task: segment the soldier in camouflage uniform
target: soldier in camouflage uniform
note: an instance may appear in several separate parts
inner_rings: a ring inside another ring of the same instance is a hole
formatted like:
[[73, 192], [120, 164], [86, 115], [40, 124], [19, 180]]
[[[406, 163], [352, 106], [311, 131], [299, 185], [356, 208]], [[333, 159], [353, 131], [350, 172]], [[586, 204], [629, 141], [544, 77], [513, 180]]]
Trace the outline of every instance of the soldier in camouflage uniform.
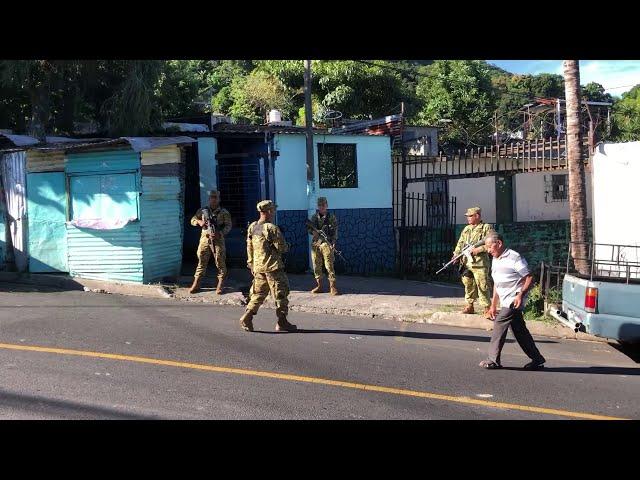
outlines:
[[271, 292], [275, 300], [277, 320], [276, 331], [294, 331], [298, 328], [287, 321], [288, 307], [289, 283], [284, 268], [282, 254], [288, 251], [288, 246], [279, 228], [272, 223], [275, 213], [275, 204], [270, 200], [265, 200], [257, 203], [257, 208], [260, 213], [260, 219], [250, 224], [247, 230], [247, 266], [252, 272], [254, 277], [250, 292], [250, 300], [240, 321], [241, 328], [246, 331], [253, 331], [252, 321], [260, 306]]
[[[488, 313], [491, 302], [492, 288], [490, 273], [490, 259], [484, 245], [479, 247], [475, 247], [471, 252], [472, 261], [470, 263], [464, 255], [459, 261], [463, 262], [462, 282], [465, 288], [465, 299], [467, 304], [462, 313], [469, 314], [474, 314], [474, 303], [477, 298], [484, 309], [484, 317], [490, 319]], [[470, 243], [474, 244], [483, 239], [494, 230], [491, 225], [483, 222], [481, 218], [481, 208], [473, 207], [466, 210], [466, 214], [468, 224], [462, 231], [453, 256], [458, 255], [465, 246]]]
[[317, 201], [318, 208], [315, 214], [311, 217], [310, 221], [317, 230], [324, 231], [330, 243], [329, 243], [311, 228], [307, 228], [308, 232], [313, 235], [312, 242], [311, 253], [313, 265], [313, 271], [316, 282], [316, 286], [311, 291], [311, 293], [320, 293], [322, 289], [323, 268], [323, 264], [327, 271], [331, 295], [338, 295], [339, 293], [336, 287], [336, 277], [334, 267], [335, 256], [332, 247], [334, 247], [337, 239], [338, 227], [336, 216], [332, 213], [327, 213], [328, 203], [326, 197], [319, 197]]
[[231, 216], [227, 210], [219, 206], [220, 195], [218, 191], [211, 191], [209, 197], [209, 208], [210, 216], [215, 224], [215, 236], [213, 240], [215, 250], [212, 252], [207, 232], [208, 226], [203, 215], [204, 208], [199, 209], [191, 219], [191, 226], [200, 226], [202, 230], [197, 252], [198, 261], [198, 265], [195, 272], [193, 284], [188, 293], [195, 293], [199, 290], [201, 281], [206, 272], [212, 253], [218, 273], [218, 281], [216, 289], [216, 294], [221, 294], [223, 283], [227, 275], [226, 258], [225, 237], [232, 228]]

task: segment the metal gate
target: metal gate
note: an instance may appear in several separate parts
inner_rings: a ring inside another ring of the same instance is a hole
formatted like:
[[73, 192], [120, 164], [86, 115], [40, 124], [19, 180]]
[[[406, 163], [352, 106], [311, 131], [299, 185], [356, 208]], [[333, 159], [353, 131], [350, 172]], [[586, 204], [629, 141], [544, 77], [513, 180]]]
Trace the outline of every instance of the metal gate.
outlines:
[[[400, 236], [402, 240], [400, 248], [402, 255], [401, 272], [403, 276], [416, 277], [422, 279], [434, 279], [436, 271], [451, 258], [455, 243], [455, 224], [456, 202], [455, 197], [449, 200], [442, 194], [443, 201], [434, 201], [433, 196], [428, 194], [409, 193], [405, 197], [405, 223]], [[454, 278], [455, 274], [454, 269], [449, 269], [439, 275], [438, 279]]]
[[221, 192], [221, 205], [229, 211], [234, 226], [226, 238], [227, 265], [231, 267], [246, 267], [246, 231], [248, 224], [258, 219], [256, 205], [261, 199], [266, 198], [263, 160], [261, 156], [241, 154], [235, 157], [218, 158], [217, 169], [218, 187]]
[[[449, 199], [448, 190], [448, 182], [445, 176], [423, 175], [421, 166], [409, 160], [407, 155], [396, 155], [393, 162], [393, 196], [394, 224], [397, 234], [396, 264], [399, 275], [406, 278], [435, 279], [435, 272], [441, 268], [443, 264], [450, 260], [456, 241], [455, 235], [456, 201], [455, 197]], [[455, 278], [455, 269], [448, 269], [437, 276], [439, 280]]]

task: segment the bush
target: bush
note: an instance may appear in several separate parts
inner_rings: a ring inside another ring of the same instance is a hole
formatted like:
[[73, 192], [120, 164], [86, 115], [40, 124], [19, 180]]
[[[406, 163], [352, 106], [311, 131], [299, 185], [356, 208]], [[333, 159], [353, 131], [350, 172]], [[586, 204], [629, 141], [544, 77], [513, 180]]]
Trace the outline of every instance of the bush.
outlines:
[[530, 320], [537, 319], [544, 315], [544, 299], [541, 288], [540, 284], [535, 284], [533, 288], [530, 290], [525, 307], [523, 313], [525, 320]]
[[554, 304], [561, 303], [562, 299], [562, 288], [552, 287], [548, 290], [546, 297], [546, 302], [552, 304]]

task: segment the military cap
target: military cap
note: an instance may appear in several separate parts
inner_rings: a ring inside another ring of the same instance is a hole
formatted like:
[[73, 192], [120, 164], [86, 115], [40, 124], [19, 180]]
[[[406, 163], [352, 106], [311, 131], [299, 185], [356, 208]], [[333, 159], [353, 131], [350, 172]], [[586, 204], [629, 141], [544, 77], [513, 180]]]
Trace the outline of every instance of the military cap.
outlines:
[[481, 208], [479, 207], [472, 207], [466, 210], [465, 216], [469, 216], [477, 214], [481, 214]]
[[271, 209], [275, 209], [276, 205], [270, 200], [262, 200], [264, 201], [260, 201], [257, 205], [257, 210], [260, 212], [266, 212], [270, 210]]
[[328, 204], [327, 199], [326, 197], [318, 197], [317, 201], [317, 205], [321, 205]]

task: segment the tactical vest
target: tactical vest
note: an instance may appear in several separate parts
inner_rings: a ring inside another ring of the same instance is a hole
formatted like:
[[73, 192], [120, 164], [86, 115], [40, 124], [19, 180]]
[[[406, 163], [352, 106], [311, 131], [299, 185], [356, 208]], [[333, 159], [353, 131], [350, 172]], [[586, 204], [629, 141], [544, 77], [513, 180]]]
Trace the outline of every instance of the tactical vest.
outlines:
[[[224, 224], [219, 224], [218, 221], [218, 216], [221, 212], [221, 207], [218, 207], [214, 213], [209, 206], [202, 209], [203, 211], [203, 220], [207, 220], [206, 213], [205, 215], [205, 210], [208, 210], [211, 220], [216, 231], [222, 230], [224, 228]], [[204, 226], [201, 228], [205, 231], [208, 229]]]
[[333, 226], [329, 222], [330, 214], [328, 210], [322, 222], [321, 217], [319, 213], [316, 213], [315, 218], [315, 225], [314, 225], [317, 230], [323, 230], [329, 238], [333, 238], [335, 232]]

